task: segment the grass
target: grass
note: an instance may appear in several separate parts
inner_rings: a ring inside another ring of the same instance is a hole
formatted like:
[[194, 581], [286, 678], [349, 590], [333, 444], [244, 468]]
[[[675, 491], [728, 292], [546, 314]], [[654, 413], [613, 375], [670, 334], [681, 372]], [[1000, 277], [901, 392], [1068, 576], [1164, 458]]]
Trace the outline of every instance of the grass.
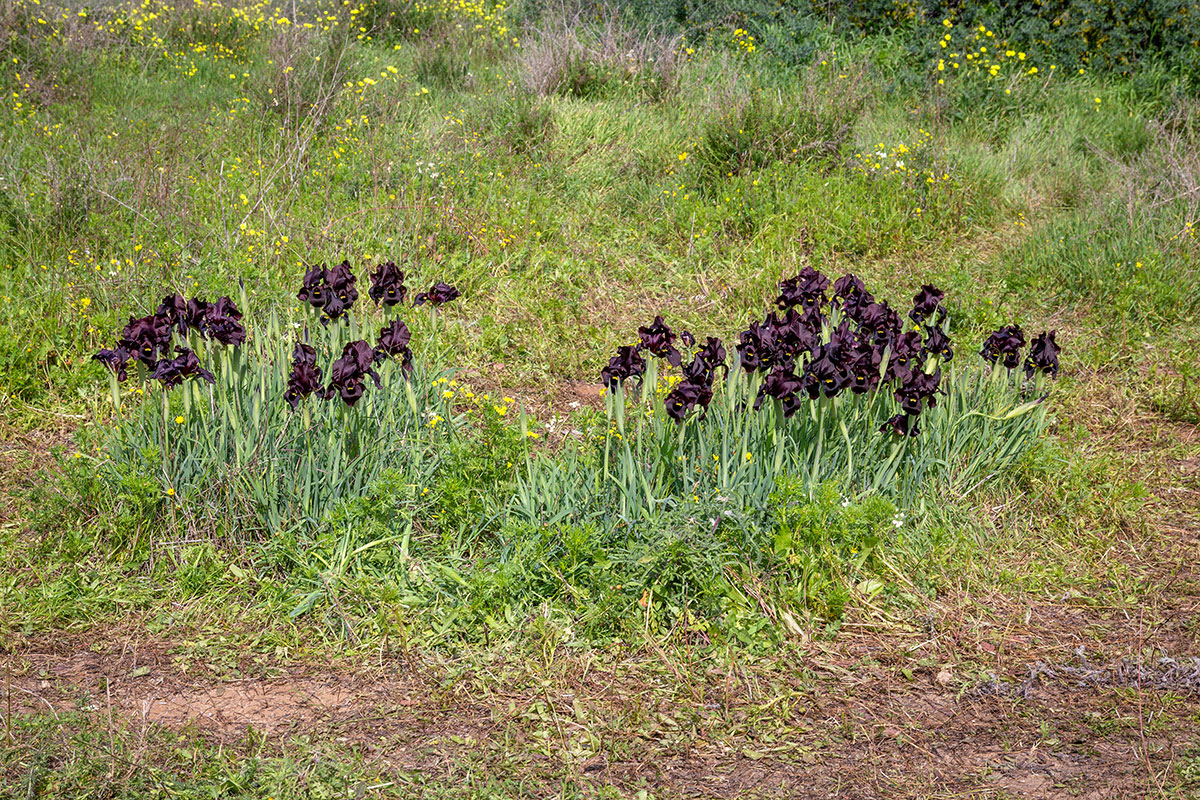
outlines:
[[[1194, 519], [1200, 283], [1196, 274], [1197, 111], [1185, 67], [1166, 61], [1082, 73], [1051, 51], [937, 84], [937, 31], [916, 26], [863, 37], [811, 14], [758, 27], [641, 28], [619, 12], [551, 16], [532, 6], [369, 4], [307, 11], [285, 22], [268, 7], [67, 12], [15, 2], [3, 6], [0, 40], [0, 411], [6, 508], [0, 528], [0, 646], [19, 654], [46, 635], [156, 638], [180, 674], [235, 681], [282, 664], [329, 662], [351, 671], [368, 659], [427, 659], [447, 696], [484, 698], [515, 738], [479, 733], [489, 746], [450, 770], [370, 754], [324, 723], [290, 738], [153, 725], [77, 710], [15, 715], [6, 748], [4, 790], [15, 796], [331, 796], [378, 785], [426, 797], [683, 795], [683, 778], [586, 777], [589, 757], [631, 763], [645, 738], [663, 759], [705, 739], [760, 756], [791, 741], [803, 753], [877, 733], [829, 730], [771, 704], [811, 705], [819, 681], [806, 673], [787, 685], [795, 660], [840, 649], [841, 669], [893, 680], [955, 666], [966, 692], [1005, 662], [958, 644], [929, 657], [908, 637], [963, 640], [974, 621], [1037, 638], [1025, 611], [1059, 602], [1088, 616], [1087, 640], [1185, 655], [1196, 632], [1163, 633], [1195, 581], [1182, 557]], [[1065, 370], [1051, 399], [1049, 441], [977, 493], [899, 509], [867, 496], [842, 509], [840, 486], [779, 485], [761, 518], [714, 527], [710, 507], [660, 519], [653, 538], [637, 539], [606, 522], [496, 521], [525, 474], [518, 409], [527, 409], [535, 457], [559, 458], [573, 433], [604, 425], [596, 376], [612, 351], [659, 312], [678, 327], [731, 340], [773, 298], [777, 281], [810, 264], [834, 277], [852, 270], [896, 305], [926, 281], [945, 288], [962, 359], [988, 330], [1011, 321], [1059, 332]], [[103, 368], [88, 360], [131, 316], [152, 312], [163, 292], [237, 297], [242, 282], [256, 316], [301, 319], [294, 295], [305, 263], [398, 261], [417, 291], [442, 278], [461, 287], [464, 298], [444, 309], [440, 346], [455, 355], [455, 379], [481, 399], [463, 432], [413, 480], [390, 475], [316, 524], [252, 537], [211, 522], [182, 527], [158, 478], [129, 473], [115, 489], [88, 465], [113, 420]], [[577, 719], [579, 740], [565, 736], [564, 708], [535, 694], [539, 679], [564, 684], [611, 658], [631, 659], [625, 676], [650, 699]], [[660, 715], [681, 698], [701, 709], [719, 680], [708, 673], [737, 674], [759, 706], [709, 721]], [[1173, 767], [1153, 761], [1153, 784], [1183, 796], [1195, 787], [1195, 747]], [[396, 536], [395, 496], [412, 509], [411, 554], [372, 544]], [[1016, 636], [987, 643], [1032, 659], [1069, 657]], [[882, 667], [854, 650], [857, 636], [892, 637]], [[429, 743], [430, 759], [464, 751], [459, 730]], [[521, 675], [521, 707], [509, 709], [499, 688], [510, 673]], [[1106, 736], [1102, 722], [1139, 713], [1101, 708], [1087, 738]], [[1128, 627], [1142, 613], [1160, 625], [1145, 642]], [[1188, 700], [1161, 711], [1168, 729], [1191, 712]], [[1042, 728], [1033, 718], [1011, 723], [1013, 743]]]

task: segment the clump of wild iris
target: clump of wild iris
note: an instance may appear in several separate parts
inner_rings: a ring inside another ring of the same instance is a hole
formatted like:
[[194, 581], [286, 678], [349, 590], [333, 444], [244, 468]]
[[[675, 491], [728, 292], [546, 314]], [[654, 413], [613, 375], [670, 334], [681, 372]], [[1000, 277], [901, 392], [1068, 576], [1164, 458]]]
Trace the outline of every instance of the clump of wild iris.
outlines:
[[145, 377], [159, 381], [168, 389], [179, 385], [185, 378], [201, 379], [211, 384], [215, 381], [213, 374], [202, 366], [194, 349], [198, 340], [207, 340], [225, 347], [236, 347], [246, 339], [246, 330], [241, 321], [243, 315], [229, 297], [222, 297], [213, 304], [196, 297], [186, 301], [179, 293], [166, 296], [154, 314], [139, 318], [131, 317], [113, 348], [101, 350], [92, 357], [107, 366], [119, 383], [127, 380], [131, 363]]
[[[243, 314], [227, 296], [213, 303], [169, 295], [153, 315], [129, 321], [116, 345], [94, 355], [110, 370], [115, 404], [120, 411], [120, 384], [136, 372], [140, 383], [161, 381], [161, 410], [142, 402], [116, 421], [105, 463], [119, 482], [132, 473], [164, 484], [164, 492], [176, 501], [194, 494], [201, 502], [178, 506], [179, 513], [204, 512], [209, 522], [190, 520], [190, 524], [235, 524], [242, 530], [276, 531], [290, 522], [320, 520], [334, 501], [355, 496], [387, 470], [430, 463], [431, 438], [447, 427], [437, 423], [453, 417], [437, 391], [429, 357], [432, 335], [420, 359], [413, 353], [411, 331], [399, 314], [408, 295], [403, 272], [391, 261], [379, 265], [369, 274], [371, 304], [359, 303], [358, 280], [349, 263], [307, 268], [297, 295], [317, 312], [321, 325], [283, 324], [273, 313], [252, 337], [242, 323]], [[459, 296], [456, 288], [439, 282], [415, 299], [434, 308]], [[372, 342], [360, 337], [359, 328], [380, 324]], [[296, 326], [301, 328], [299, 341], [291, 338]], [[436, 311], [429, 326], [436, 332]], [[248, 305], [243, 287], [241, 306]]]
[[1043, 382], [1057, 372], [1059, 351], [1052, 332], [1037, 336], [1022, 363], [1023, 333], [1010, 325], [991, 335], [981, 351], [992, 369], [977, 361], [965, 366], [952, 341], [944, 293], [932, 285], [921, 286], [908, 308], [897, 309], [872, 295], [854, 274], [833, 281], [810, 267], [780, 283], [775, 310], [740, 333], [732, 348], [716, 337], [699, 338], [686, 331], [676, 334], [661, 316], [639, 329], [636, 343], [621, 347], [600, 373], [608, 390], [608, 428], [595, 464], [586, 456], [532, 466], [515, 506], [530, 518], [548, 514], [572, 520], [616, 520], [631, 526], [676, 510], [707, 506], [721, 509], [719, 516], [768, 510], [772, 491], [782, 478], [813, 487], [833, 481], [848, 493], [879, 492], [907, 502], [934, 491], [969, 491], [1008, 468], [1037, 442], [1045, 424]]
[[[398, 359], [405, 374], [412, 371], [411, 331], [401, 318], [393, 317], [379, 332], [375, 345], [356, 338], [343, 346], [340, 355], [331, 365], [328, 386], [321, 388], [321, 371], [316, 365], [316, 352], [311, 346], [299, 343], [294, 354], [285, 398], [294, 410], [308, 395], [325, 401], [337, 396], [348, 406], [354, 406], [364, 394], [368, 376], [379, 389], [380, 379], [373, 366], [386, 359]], [[352, 322], [351, 311], [358, 298], [357, 280], [347, 260], [331, 268], [320, 265], [308, 267], [296, 297], [314, 308], [323, 327], [339, 321]], [[369, 297], [390, 316], [408, 295], [404, 273], [392, 260], [378, 265], [370, 276]], [[430, 289], [415, 296], [413, 306], [428, 303], [436, 307], [458, 298], [460, 293], [457, 287], [438, 281]]]
[[[943, 304], [944, 293], [932, 285], [923, 285], [913, 298], [906, 320], [885, 301], [877, 301], [857, 276], [847, 275], [834, 282], [808, 266], [799, 275], [781, 282], [775, 311], [740, 334], [736, 349], [741, 370], [758, 378], [753, 408], [759, 409], [765, 401], [776, 400], [785, 418], [822, 399], [832, 399], [844, 394], [872, 396], [884, 391], [895, 399], [898, 411], [881, 426], [879, 431], [904, 436], [918, 436], [921, 411], [936, 406], [942, 380], [942, 366], [954, 360], [954, 349], [947, 331], [948, 314]], [[645, 371], [645, 353], [682, 368], [682, 378], [665, 398], [665, 413], [680, 423], [695, 408], [703, 414], [713, 397], [713, 379], [725, 364], [726, 352], [721, 340], [710, 336], [686, 365], [675, 346], [676, 336], [659, 315], [651, 325], [640, 328], [638, 344], [620, 348], [601, 373], [601, 379], [614, 393], [623, 379], [641, 377]], [[1007, 325], [989, 336], [981, 351], [983, 358], [1011, 370], [1019, 366], [1025, 339], [1018, 325]], [[1058, 374], [1058, 351], [1053, 330], [1036, 337], [1024, 362], [1026, 376]], [[697, 340], [686, 330], [677, 339], [686, 347], [692, 347]]]

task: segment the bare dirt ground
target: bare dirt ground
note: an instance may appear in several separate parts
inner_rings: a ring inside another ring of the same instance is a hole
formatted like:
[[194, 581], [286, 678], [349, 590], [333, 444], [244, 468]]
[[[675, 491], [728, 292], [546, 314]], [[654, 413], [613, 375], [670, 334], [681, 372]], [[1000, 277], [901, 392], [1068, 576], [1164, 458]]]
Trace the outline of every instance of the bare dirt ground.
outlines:
[[120, 715], [135, 726], [191, 727], [215, 742], [235, 743], [251, 728], [277, 740], [304, 733], [354, 745], [378, 767], [450, 782], [461, 778], [462, 763], [483, 751], [550, 790], [567, 775], [580, 785], [646, 786], [662, 797], [822, 796], [851, 797], [980, 795], [1037, 798], [1156, 796], [1176, 782], [1179, 763], [1200, 756], [1200, 664], [1181, 649], [1195, 638], [1176, 623], [1195, 618], [1198, 608], [1194, 574], [1177, 581], [1191, 592], [1179, 606], [1158, 606], [1153, 629], [1144, 615], [1115, 614], [1058, 603], [989, 608], [990, 625], [964, 624], [931, 636], [847, 635], [776, 662], [672, 671], [657, 659], [684, 659], [686, 654], [629, 654], [607, 664], [557, 662], [533, 678], [511, 681], [502, 672], [464, 671], [385, 653], [371, 662], [322, 668], [311, 664], [275, 665], [270, 676], [226, 680], [182, 671], [168, 639], [111, 637], [101, 630], [80, 638], [35, 640], [9, 660], [15, 713], [61, 713], [68, 710]]

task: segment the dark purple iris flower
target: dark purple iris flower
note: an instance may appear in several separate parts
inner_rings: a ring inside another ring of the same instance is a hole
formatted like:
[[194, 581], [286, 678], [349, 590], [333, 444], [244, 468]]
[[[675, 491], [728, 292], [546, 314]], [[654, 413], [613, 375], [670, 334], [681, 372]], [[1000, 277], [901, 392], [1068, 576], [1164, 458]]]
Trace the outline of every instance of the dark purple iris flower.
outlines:
[[676, 335], [664, 322], [662, 316], [658, 314], [651, 325], [638, 327], [639, 339], [638, 348], [649, 352], [656, 357], [664, 358], [672, 365], [678, 367], [682, 364], [682, 356], [674, 346]]
[[884, 301], [871, 304], [863, 308], [857, 320], [860, 326], [860, 332], [867, 333], [873, 336], [876, 343], [882, 344], [889, 341], [901, 331], [900, 316]]
[[706, 409], [712, 398], [712, 384], [702, 379], [698, 380], [686, 379], [674, 387], [664, 400], [665, 407], [668, 415], [680, 423], [692, 409], [698, 405]]
[[849, 387], [854, 394], [863, 394], [875, 389], [881, 380], [880, 373], [880, 365], [882, 361], [882, 350], [869, 343], [860, 340], [856, 342], [845, 358], [846, 369], [849, 375]]
[[750, 328], [740, 334], [740, 342], [736, 346], [742, 368], [747, 372], [752, 372], [758, 370], [768, 370], [775, 364], [775, 343], [773, 327], [768, 323], [751, 323]]
[[380, 329], [376, 353], [394, 357], [404, 355], [409, 349], [409, 343], [411, 339], [411, 332], [405, 323], [399, 319], [395, 319], [388, 325]]
[[347, 259], [334, 267], [325, 271], [324, 277], [327, 288], [326, 299], [323, 310], [330, 320], [337, 320], [346, 314], [357, 300], [359, 295], [356, 285], [356, 278]]
[[175, 347], [177, 357], [158, 361], [150, 375], [151, 378], [161, 381], [165, 389], [170, 389], [181, 384], [185, 378], [202, 379], [211, 384], [215, 382], [215, 378], [212, 373], [201, 367], [198, 357], [192, 350], [182, 347]]
[[825, 291], [829, 286], [829, 279], [825, 276], [810, 266], [805, 266], [797, 276], [779, 282], [780, 294], [776, 300], [777, 306], [784, 311], [799, 306], [806, 310], [821, 307], [826, 301]]
[[814, 352], [814, 358], [806, 365], [802, 379], [803, 385], [810, 398], [814, 400], [820, 396], [834, 397], [849, 385], [851, 380], [849, 374], [834, 358], [832, 348], [827, 345]]
[[102, 349], [91, 358], [105, 365], [115, 374], [118, 382], [123, 382], [128, 378], [127, 365], [133, 356], [124, 348], [119, 346], [113, 349]]
[[[683, 368], [684, 379], [674, 387], [664, 400], [668, 415], [677, 421], [682, 421], [693, 408], [700, 405], [706, 412], [713, 395], [713, 385], [718, 369], [729, 370], [725, 363], [727, 355], [723, 342], [718, 337], [707, 337], [705, 344], [696, 352], [691, 362]], [[695, 340], [688, 334], [694, 344]]]
[[1007, 325], [989, 335], [979, 354], [987, 361], [994, 364], [1000, 361], [1007, 369], [1015, 369], [1020, 363], [1020, 349], [1025, 345], [1025, 338], [1019, 326], [1015, 325]]
[[826, 347], [830, 357], [839, 362], [844, 361], [859, 339], [858, 334], [852, 328], [849, 320], [844, 320], [830, 333], [830, 340]]
[[819, 344], [819, 335], [821, 328], [821, 315], [818, 306], [801, 314], [794, 309], [789, 309], [786, 315], [771, 314], [764, 323], [771, 330], [772, 356], [773, 363], [785, 364], [794, 362], [804, 353], [809, 352]]
[[160, 355], [165, 357], [169, 350], [172, 334], [171, 323], [167, 318], [155, 316], [148, 316], [141, 318], [132, 318], [124, 328], [118, 346], [149, 367], [153, 367]]
[[1042, 372], [1052, 377], [1056, 377], [1059, 370], [1058, 356], [1062, 349], [1055, 342], [1056, 331], [1051, 331], [1040, 334], [1033, 339], [1024, 365], [1027, 378], [1032, 378], [1036, 372]]
[[771, 397], [780, 400], [786, 417], [792, 416], [802, 406], [801, 395], [805, 387], [804, 382], [788, 368], [776, 366], [767, 376], [764, 380], [754, 404], [755, 409], [760, 407], [765, 397]]
[[247, 333], [241, 322], [243, 316], [229, 297], [222, 297], [215, 303], [207, 306], [204, 324], [204, 333], [210, 338], [224, 345], [235, 346], [244, 343]]
[[301, 288], [296, 295], [301, 302], [306, 302], [318, 309], [323, 308], [328, 297], [328, 287], [325, 276], [326, 272], [323, 265], [316, 265], [306, 269]]
[[832, 293], [834, 298], [845, 304], [857, 304], [857, 300], [867, 293], [864, 282], [853, 274], [848, 274], [833, 282]]
[[685, 378], [689, 380], [703, 380], [711, 383], [717, 369], [722, 368], [727, 370], [726, 361], [727, 353], [722, 341], [718, 338], [709, 336], [702, 347], [697, 351], [691, 363], [683, 368]]
[[380, 378], [373, 368], [375, 357], [374, 351], [367, 342], [360, 340], [348, 343], [343, 349], [342, 355], [332, 364], [330, 372], [330, 384], [325, 393], [325, 397], [332, 397], [335, 391], [347, 406], [354, 406], [362, 396], [365, 389], [365, 376], [371, 376], [378, 389], [381, 385]]
[[938, 356], [944, 363], [952, 360], [954, 355], [951, 341], [940, 327], [928, 327], [927, 336], [923, 346], [925, 356]]
[[302, 364], [315, 366], [316, 362], [316, 350], [310, 345], [303, 342], [297, 342], [293, 350], [292, 361], [293, 365]]
[[301, 288], [297, 293], [298, 299], [323, 312], [322, 322], [337, 320], [344, 316], [352, 307], [359, 295], [356, 285], [356, 278], [348, 261], [346, 260], [327, 270], [321, 264], [307, 268]]
[[915, 331], [910, 331], [899, 336], [895, 337], [891, 343], [891, 352], [888, 363], [886, 380], [898, 380], [901, 384], [907, 383], [911, 375], [923, 366], [920, 362], [922, 347], [920, 334]]
[[194, 297], [188, 301], [184, 314], [184, 323], [189, 330], [195, 330], [199, 332], [203, 335], [205, 323], [210, 305], [199, 297]]
[[940, 312], [939, 322], [945, 315], [945, 310], [940, 306], [944, 298], [944, 293], [931, 284], [922, 285], [920, 291], [913, 297], [913, 307], [909, 315], [912, 320], [918, 324], [925, 323], [934, 318], [935, 314]]
[[862, 282], [853, 275], [848, 275], [838, 281], [840, 282], [850, 279], [847, 283], [842, 285], [842, 293], [838, 294], [837, 285], [835, 283], [835, 300], [840, 300], [843, 311], [847, 317], [861, 324], [863, 316], [868, 308], [875, 304], [875, 299], [872, 294], [861, 287]]
[[322, 384], [322, 372], [316, 364], [316, 351], [312, 346], [302, 342], [297, 342], [293, 351], [292, 368], [288, 380], [284, 398], [294, 412], [306, 397], [315, 394], [318, 398], [326, 399]]
[[382, 304], [389, 307], [402, 303], [407, 295], [408, 290], [404, 283], [405, 275], [394, 262], [389, 261], [380, 264], [370, 278], [371, 284], [369, 295], [376, 305]]
[[602, 383], [614, 392], [623, 380], [633, 377], [640, 377], [644, 374], [646, 362], [636, 346], [629, 345], [618, 348], [617, 354], [611, 358], [608, 364], [601, 372]]
[[182, 335], [186, 335], [188, 329], [187, 314], [188, 305], [182, 296], [176, 293], [165, 297], [156, 312], [155, 316], [165, 319]]
[[385, 357], [402, 358], [402, 369], [406, 372], [411, 371], [413, 355], [409, 345], [411, 334], [409, 329], [403, 321], [397, 318], [388, 325], [380, 329], [377, 345], [374, 349], [374, 361], [382, 361]]
[[938, 390], [941, 378], [940, 368], [933, 375], [928, 375], [922, 372], [914, 372], [908, 381], [895, 391], [895, 397], [906, 414], [918, 416], [925, 406], [932, 407], [936, 405], [936, 399], [935, 394]]
[[909, 415], [903, 413], [899, 413], [888, 419], [880, 428], [881, 433], [891, 433], [896, 436], [903, 437], [907, 436], [911, 437], [915, 437], [920, 435], [918, 424], [919, 417]]
[[414, 298], [413, 305], [416, 306], [422, 305], [427, 302], [435, 306], [440, 306], [457, 298], [461, 295], [460, 291], [454, 286], [441, 282], [437, 282], [432, 286], [428, 292], [424, 292], [419, 294]]
[[285, 400], [293, 411], [297, 410], [301, 402], [310, 395], [314, 395], [321, 399], [326, 399], [322, 386], [322, 371], [314, 364], [300, 363], [293, 365], [284, 395]]

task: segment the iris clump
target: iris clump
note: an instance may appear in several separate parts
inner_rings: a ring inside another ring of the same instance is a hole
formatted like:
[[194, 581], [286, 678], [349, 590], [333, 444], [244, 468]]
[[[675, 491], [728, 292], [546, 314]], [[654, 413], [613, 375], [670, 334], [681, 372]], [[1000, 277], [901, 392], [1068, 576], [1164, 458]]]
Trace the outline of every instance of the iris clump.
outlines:
[[[168, 495], [191, 524], [250, 532], [269, 532], [322, 518], [336, 501], [357, 495], [386, 471], [408, 464], [435, 464], [431, 441], [454, 433], [456, 417], [438, 387], [439, 373], [413, 350], [413, 332], [398, 314], [407, 295], [403, 273], [390, 261], [377, 266], [371, 275], [370, 297], [384, 308], [358, 306], [358, 280], [348, 261], [332, 267], [312, 266], [305, 270], [297, 296], [320, 313], [320, 326], [282, 321], [273, 313], [250, 335], [244, 324], [245, 291], [239, 305], [226, 296], [214, 302], [172, 294], [164, 298], [154, 315], [130, 319], [113, 347], [100, 350], [93, 358], [110, 369], [116, 413], [102, 472], [117, 485], [131, 475], [164, 482]], [[442, 305], [460, 295], [454, 286], [436, 283], [434, 305]], [[374, 337], [360, 338], [358, 324], [375, 314], [383, 323]], [[119, 384], [136, 378], [137, 388], [122, 391]], [[432, 347], [437, 325], [430, 321], [428, 344]]]
[[598, 448], [567, 458], [532, 462], [513, 506], [529, 521], [549, 519], [591, 524], [662, 525], [670, 514], [696, 515], [712, 507], [716, 526], [728, 515], [767, 515], [777, 482], [816, 487], [832, 482], [848, 495], [880, 494], [903, 506], [937, 492], [969, 493], [1001, 473], [1037, 445], [1046, 426], [1045, 379], [1058, 373], [1058, 348], [1052, 333], [1038, 336], [1019, 374], [1025, 338], [1015, 324], [995, 332], [982, 346], [983, 363], [957, 361], [946, 294], [934, 285], [923, 284], [904, 307], [874, 296], [859, 277], [849, 274], [834, 280], [810, 267], [780, 282], [773, 310], [738, 333], [729, 354], [720, 338], [709, 336], [701, 348], [690, 333], [677, 335], [661, 315], [638, 329], [638, 343], [620, 348], [600, 373], [606, 392], [606, 425], [593, 436]]
[[186, 346], [190, 334], [232, 348], [244, 343], [247, 333], [241, 322], [242, 313], [228, 296], [211, 304], [197, 297], [185, 302], [179, 293], [165, 296], [154, 314], [140, 318], [130, 318], [114, 347], [99, 350], [92, 358], [109, 368], [118, 383], [128, 380], [130, 362], [136, 362], [142, 366], [143, 373], [169, 389], [179, 385], [184, 378], [198, 377], [212, 384], [213, 374], [202, 367], [196, 353], [190, 347], [175, 345], [173, 358], [170, 354], [176, 337]]

